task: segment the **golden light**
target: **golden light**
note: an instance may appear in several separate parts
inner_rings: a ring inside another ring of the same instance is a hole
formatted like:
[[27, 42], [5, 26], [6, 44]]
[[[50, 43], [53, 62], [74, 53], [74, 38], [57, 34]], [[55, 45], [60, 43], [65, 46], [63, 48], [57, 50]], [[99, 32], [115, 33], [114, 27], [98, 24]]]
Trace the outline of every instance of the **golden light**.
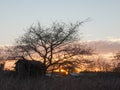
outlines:
[[81, 69], [77, 68], [75, 68], [75, 72], [78, 73], [80, 73]]
[[65, 72], [65, 70], [64, 69], [60, 69], [60, 72]]
[[54, 71], [56, 72], [63, 73], [66, 75], [68, 75], [68, 72], [65, 70], [61, 68], [58, 69]]
[[62, 73], [66, 73], [64, 74], [68, 75], [68, 72], [65, 70], [61, 68], [60, 71]]

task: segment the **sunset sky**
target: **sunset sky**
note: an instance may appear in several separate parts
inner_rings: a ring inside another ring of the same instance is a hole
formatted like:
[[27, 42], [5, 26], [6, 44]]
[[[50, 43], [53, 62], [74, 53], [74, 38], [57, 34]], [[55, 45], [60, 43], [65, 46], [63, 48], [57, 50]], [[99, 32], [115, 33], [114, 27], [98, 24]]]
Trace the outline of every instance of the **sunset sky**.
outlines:
[[68, 23], [69, 22], [73, 22], [73, 23], [79, 20], [81, 21], [84, 20], [89, 17], [91, 18], [91, 20], [83, 25], [82, 27], [81, 25], [81, 33], [83, 33], [83, 40], [117, 40], [115, 41], [119, 40], [120, 42], [120, 0], [0, 0], [0, 45], [4, 45], [13, 44], [15, 39], [16, 38], [24, 33], [24, 30], [34, 23], [38, 22], [39, 21], [44, 25], [50, 25], [53, 21], [64, 22]]

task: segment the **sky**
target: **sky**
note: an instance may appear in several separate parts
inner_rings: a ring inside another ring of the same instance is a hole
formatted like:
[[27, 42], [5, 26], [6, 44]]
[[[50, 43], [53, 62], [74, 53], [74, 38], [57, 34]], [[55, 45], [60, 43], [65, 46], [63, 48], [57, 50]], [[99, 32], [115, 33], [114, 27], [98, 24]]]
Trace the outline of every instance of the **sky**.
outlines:
[[59, 22], [63, 22], [67, 23], [71, 22], [82, 21], [89, 17], [90, 19], [91, 20], [83, 24], [80, 28], [82, 35], [82, 40], [86, 40], [84, 41], [91, 40], [119, 40], [120, 42], [120, 0], [0, 0], [0, 45], [10, 45], [15, 43], [15, 39], [22, 35], [27, 28], [31, 25], [39, 21], [42, 25], [49, 25], [53, 22], [55, 21]]

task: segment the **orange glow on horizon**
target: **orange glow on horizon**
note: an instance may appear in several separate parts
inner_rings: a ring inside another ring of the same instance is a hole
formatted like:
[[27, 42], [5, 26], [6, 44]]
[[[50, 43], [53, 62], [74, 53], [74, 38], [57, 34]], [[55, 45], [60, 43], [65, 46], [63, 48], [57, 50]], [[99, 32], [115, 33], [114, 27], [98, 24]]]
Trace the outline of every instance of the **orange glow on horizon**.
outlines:
[[65, 70], [61, 68], [58, 69], [53, 71], [56, 72], [61, 73], [65, 73], [65, 75], [68, 75], [68, 72]]

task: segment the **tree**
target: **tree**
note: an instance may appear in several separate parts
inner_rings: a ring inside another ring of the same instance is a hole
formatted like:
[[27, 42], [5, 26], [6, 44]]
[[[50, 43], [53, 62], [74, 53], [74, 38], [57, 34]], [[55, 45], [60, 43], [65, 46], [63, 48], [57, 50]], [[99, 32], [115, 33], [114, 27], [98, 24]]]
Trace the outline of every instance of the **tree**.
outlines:
[[117, 54], [115, 55], [113, 60], [112, 60], [114, 65], [113, 68], [114, 66], [113, 71], [114, 72], [120, 72], [120, 52], [117, 52], [119, 53], [115, 53]]
[[13, 46], [3, 46], [5, 47], [0, 47], [0, 58], [1, 62], [3, 59], [4, 61], [7, 60], [14, 60], [18, 58], [17, 56], [21, 56], [16, 54], [18, 54], [18, 50], [15, 50], [17, 49]]
[[[30, 26], [32, 27], [28, 28], [24, 35], [18, 39], [17, 40], [17, 45], [14, 50], [18, 52], [17, 53], [13, 55], [17, 55], [21, 57], [28, 58], [34, 60], [38, 59], [39, 60], [48, 68], [51, 66], [60, 66], [57, 64], [61, 64], [61, 61], [63, 61], [63, 59], [56, 59], [57, 54], [63, 52], [69, 52], [67, 51], [66, 51], [66, 47], [70, 46], [73, 42], [73, 44], [80, 40], [79, 33], [79, 26], [83, 24], [85, 22], [84, 21], [80, 22], [76, 22], [75, 24], [71, 23], [70, 24], [60, 23], [54, 23], [49, 27], [46, 28], [41, 26], [39, 22], [36, 26]], [[88, 53], [86, 52], [81, 52], [84, 53]]]

